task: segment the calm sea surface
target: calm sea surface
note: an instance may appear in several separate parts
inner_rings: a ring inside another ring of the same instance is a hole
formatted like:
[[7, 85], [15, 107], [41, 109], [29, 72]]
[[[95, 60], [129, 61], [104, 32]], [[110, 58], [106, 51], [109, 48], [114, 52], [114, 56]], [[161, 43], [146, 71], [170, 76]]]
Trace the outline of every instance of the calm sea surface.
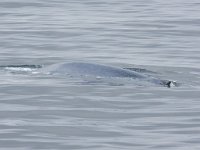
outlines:
[[200, 150], [200, 0], [194, 0], [87, 0], [0, 0], [0, 66], [15, 65], [48, 65], [65, 61], [86, 61], [124, 67], [131, 67], [142, 68], [156, 72], [155, 75], [165, 79], [171, 79], [181, 83], [180, 87], [169, 88], [145, 84], [127, 80], [118, 80], [98, 82], [86, 81], [80, 78], [74, 78], [41, 74], [37, 74], [33, 71], [9, 71], [5, 69], [0, 69], [0, 150], [57, 150], [61, 149], [66, 150], [80, 149], [89, 150], [164, 150]]

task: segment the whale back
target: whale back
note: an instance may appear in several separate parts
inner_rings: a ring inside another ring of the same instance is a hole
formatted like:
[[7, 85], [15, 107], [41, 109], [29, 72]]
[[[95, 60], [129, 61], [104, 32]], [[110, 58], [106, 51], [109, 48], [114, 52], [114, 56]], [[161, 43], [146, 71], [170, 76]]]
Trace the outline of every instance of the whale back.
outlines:
[[145, 76], [137, 72], [129, 70], [124, 69], [117, 67], [102, 65], [98, 64], [86, 63], [72, 62], [74, 63], [64, 63], [52, 65], [46, 68], [45, 67], [45, 72], [47, 72], [51, 74], [66, 74], [74, 76], [90, 76], [107, 77], [122, 77], [141, 78], [145, 78]]
[[149, 76], [143, 74], [135, 71], [112, 66], [103, 65], [99, 64], [92, 63], [74, 62], [70, 62], [72, 63], [62, 63], [51, 65], [47, 67], [42, 68], [41, 72], [51, 74], [55, 74], [75, 76], [84, 76], [89, 77], [87, 76], [98, 77], [114, 77], [125, 78], [140, 79], [159, 85], [168, 86], [166, 87], [176, 86], [176, 82], [174, 81], [167, 80], [163, 80]]

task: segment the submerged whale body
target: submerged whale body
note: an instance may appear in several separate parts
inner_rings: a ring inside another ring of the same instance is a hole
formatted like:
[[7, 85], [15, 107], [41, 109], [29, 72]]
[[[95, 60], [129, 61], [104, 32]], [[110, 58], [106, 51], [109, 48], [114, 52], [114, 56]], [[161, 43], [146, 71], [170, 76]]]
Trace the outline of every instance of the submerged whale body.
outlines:
[[76, 62], [72, 62], [70, 63], [63, 63], [51, 65], [45, 68], [42, 68], [42, 72], [47, 72], [51, 74], [65, 74], [73, 76], [86, 76], [105, 77], [111, 77], [128, 78], [139, 79], [147, 81], [153, 83], [169, 87], [177, 85], [176, 84], [176, 82], [167, 80], [163, 80], [149, 76], [143, 74], [135, 71], [122, 68], [104, 65], [97, 64], [91, 63]]

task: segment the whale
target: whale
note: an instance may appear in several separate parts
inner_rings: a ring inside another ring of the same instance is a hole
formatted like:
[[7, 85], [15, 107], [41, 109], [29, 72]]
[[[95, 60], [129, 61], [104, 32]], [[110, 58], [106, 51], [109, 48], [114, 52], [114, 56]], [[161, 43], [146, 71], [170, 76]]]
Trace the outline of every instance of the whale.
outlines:
[[11, 71], [9, 72], [16, 73], [23, 73], [27, 72], [35, 74], [41, 73], [41, 74], [62, 75], [66, 75], [72, 77], [87, 77], [87, 79], [90, 79], [90, 77], [95, 77], [96, 79], [103, 78], [109, 79], [114, 78], [118, 78], [116, 79], [123, 78], [134, 79], [138, 81], [139, 80], [149, 82], [158, 85], [159, 85], [167, 87], [170, 87], [168, 88], [181, 85], [175, 81], [171, 80], [165, 80], [158, 78], [154, 77], [151, 75], [145, 73], [145, 72], [152, 73], [156, 73], [149, 70], [147, 70], [139, 68], [123, 68], [115, 66], [108, 65], [96, 63], [84, 62], [61, 62], [63, 63], [58, 63], [46, 66], [40, 65], [6, 65], [0, 66], [0, 70]]
[[176, 81], [168, 80], [164, 80], [150, 76], [150, 75], [143, 74], [139, 72], [132, 70], [124, 68], [113, 66], [101, 64], [84, 62], [64, 62], [62, 63], [54, 64], [46, 67], [40, 68], [40, 72], [51, 74], [69, 75], [71, 76], [78, 77], [76, 76], [84, 77], [82, 76], [93, 77], [112, 78], [129, 78], [134, 79], [141, 80], [168, 87], [172, 87], [177, 85]]

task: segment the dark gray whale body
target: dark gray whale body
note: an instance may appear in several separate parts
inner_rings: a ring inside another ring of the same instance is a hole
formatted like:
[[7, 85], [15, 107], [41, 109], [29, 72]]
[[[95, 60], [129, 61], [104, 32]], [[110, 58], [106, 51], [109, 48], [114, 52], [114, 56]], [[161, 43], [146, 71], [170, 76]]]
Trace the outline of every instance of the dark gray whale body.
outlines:
[[91, 63], [76, 62], [72, 62], [70, 63], [63, 63], [51, 65], [47, 67], [42, 68], [41, 71], [44, 73], [56, 74], [60, 74], [65, 75], [63, 74], [74, 76], [85, 76], [104, 77], [111, 77], [128, 78], [139, 79], [143, 80], [160, 85], [162, 85], [168, 87], [175, 86], [176, 84], [176, 82], [168, 80], [163, 80], [149, 76], [143, 74], [135, 71], [130, 70], [117, 67], [110, 66], [97, 64]]

